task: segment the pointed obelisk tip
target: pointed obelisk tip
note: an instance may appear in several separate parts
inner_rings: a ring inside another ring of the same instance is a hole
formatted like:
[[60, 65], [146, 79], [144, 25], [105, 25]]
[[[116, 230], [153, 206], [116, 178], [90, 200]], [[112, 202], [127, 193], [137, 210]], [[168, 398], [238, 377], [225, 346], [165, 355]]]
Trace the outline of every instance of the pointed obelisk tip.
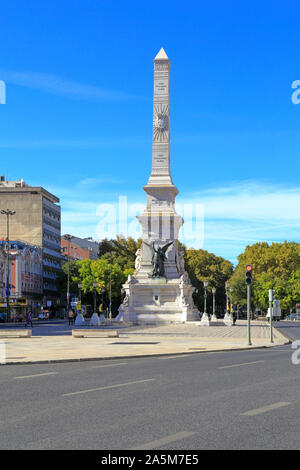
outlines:
[[168, 55], [167, 57], [166, 53], [162, 47], [156, 56], [154, 60], [154, 61], [159, 60], [169, 60]]

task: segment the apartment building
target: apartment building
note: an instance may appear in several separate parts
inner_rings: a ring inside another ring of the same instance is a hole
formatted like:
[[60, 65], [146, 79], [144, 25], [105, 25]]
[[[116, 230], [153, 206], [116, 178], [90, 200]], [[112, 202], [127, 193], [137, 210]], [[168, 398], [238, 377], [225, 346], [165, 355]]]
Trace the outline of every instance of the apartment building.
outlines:
[[95, 260], [98, 259], [99, 246], [99, 242], [96, 241], [91, 238], [81, 238], [73, 236], [69, 239], [69, 235], [63, 235], [61, 238], [61, 245], [63, 252], [63, 257], [75, 260], [86, 259], [91, 259]]
[[[15, 211], [14, 215], [9, 217], [10, 240], [14, 240], [42, 248], [43, 268], [43, 302], [44, 306], [56, 305], [59, 301], [60, 296], [57, 290], [56, 283], [56, 279], [61, 268], [61, 255], [60, 251], [61, 229], [61, 209], [59, 205], [59, 199], [48, 191], [41, 187], [34, 187], [27, 184], [21, 179], [18, 181], [6, 181], [2, 175], [0, 178], [0, 209]], [[5, 215], [0, 215], [0, 239], [5, 240], [7, 236], [7, 220]]]

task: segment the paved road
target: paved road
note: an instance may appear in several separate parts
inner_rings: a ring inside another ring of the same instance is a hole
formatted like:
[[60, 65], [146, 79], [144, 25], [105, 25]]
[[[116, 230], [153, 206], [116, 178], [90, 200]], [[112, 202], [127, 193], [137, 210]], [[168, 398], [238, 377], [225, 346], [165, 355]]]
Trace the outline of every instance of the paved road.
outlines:
[[[70, 363], [0, 366], [0, 449], [120, 449], [146, 448], [167, 449], [299, 449], [300, 401], [300, 366], [291, 364], [291, 346], [281, 346], [273, 349], [218, 353], [194, 354], [186, 356], [79, 362]], [[300, 335], [300, 326], [296, 333]]]
[[279, 330], [280, 331], [284, 334], [291, 338], [293, 340], [295, 340], [300, 339], [300, 322], [298, 321], [282, 321], [274, 323]]

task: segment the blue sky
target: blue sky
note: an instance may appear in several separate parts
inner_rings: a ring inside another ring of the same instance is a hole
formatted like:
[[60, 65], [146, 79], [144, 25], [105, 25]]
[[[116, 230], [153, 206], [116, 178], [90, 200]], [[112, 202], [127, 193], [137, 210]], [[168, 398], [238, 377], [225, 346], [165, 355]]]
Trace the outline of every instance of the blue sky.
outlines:
[[201, 207], [204, 225], [194, 238], [183, 235], [182, 239], [188, 245], [199, 246], [234, 261], [246, 245], [261, 241], [300, 240], [300, 173], [299, 154], [300, 106], [292, 103], [292, 81], [300, 79], [299, 52], [300, 5], [296, 2], [259, 1], [136, 1], [124, 0], [34, 1], [2, 3], [0, 21], [0, 80], [5, 81], [7, 89], [6, 105], [0, 105], [0, 173], [11, 179], [23, 178], [30, 184], [43, 186], [61, 198], [62, 212], [62, 230], [81, 236], [98, 236], [103, 204], [117, 205], [119, 196], [127, 196], [129, 206], [146, 203], [142, 187], [148, 180], [151, 164], [153, 73], [153, 59], [162, 46], [171, 60], [171, 160], [173, 181], [179, 189], [178, 206], [189, 205]]

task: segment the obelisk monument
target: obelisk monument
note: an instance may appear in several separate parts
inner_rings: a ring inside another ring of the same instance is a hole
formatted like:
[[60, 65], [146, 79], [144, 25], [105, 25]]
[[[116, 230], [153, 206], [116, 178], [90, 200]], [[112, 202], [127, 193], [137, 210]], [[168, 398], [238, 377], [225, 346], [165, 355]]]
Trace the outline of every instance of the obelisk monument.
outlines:
[[180, 215], [175, 212], [175, 198], [178, 193], [176, 186], [172, 182], [170, 170], [170, 61], [162, 48], [154, 59], [153, 131], [152, 152], [152, 168], [150, 178], [144, 189], [147, 196], [147, 203], [143, 214], [137, 217], [142, 227], [142, 245], [136, 255], [135, 271], [123, 286], [125, 296], [119, 311], [118, 319], [131, 322], [185, 322], [191, 320], [199, 320], [199, 314], [193, 303], [192, 294], [194, 290], [184, 269], [184, 263], [183, 254], [178, 245], [178, 234], [183, 221]]

